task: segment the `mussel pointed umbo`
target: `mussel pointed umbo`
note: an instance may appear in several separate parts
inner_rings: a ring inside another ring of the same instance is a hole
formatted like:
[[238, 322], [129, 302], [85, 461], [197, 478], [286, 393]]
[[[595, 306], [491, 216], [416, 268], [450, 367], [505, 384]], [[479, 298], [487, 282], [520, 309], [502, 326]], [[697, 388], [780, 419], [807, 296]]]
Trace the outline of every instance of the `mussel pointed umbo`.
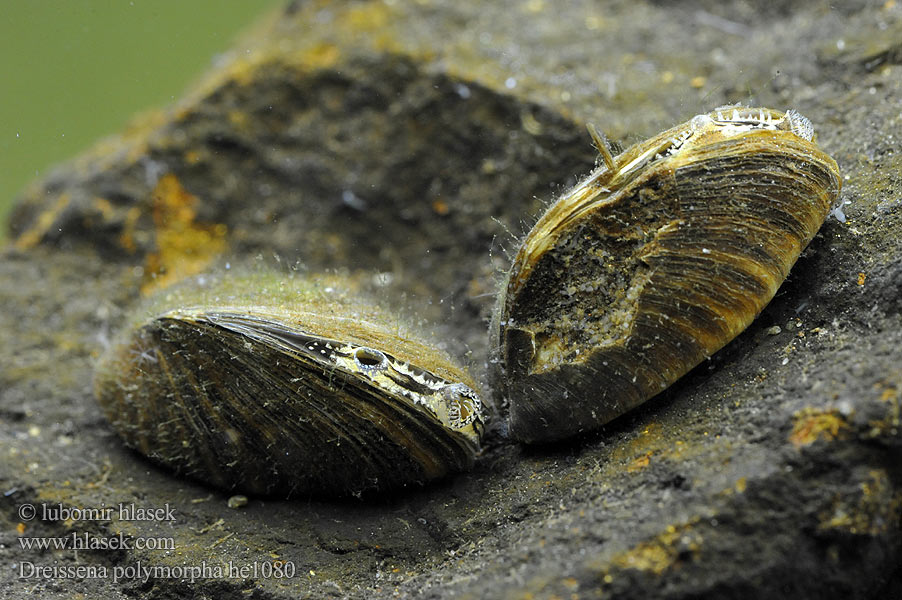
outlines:
[[509, 400], [511, 433], [520, 440], [534, 442], [559, 439], [598, 427], [654, 396], [743, 331], [772, 298], [800, 254], [818, 230], [837, 197], [841, 184], [837, 163], [816, 146], [811, 122], [796, 112], [730, 106], [699, 116], [634, 146], [602, 165], [553, 204], [526, 236], [508, 274], [493, 323], [493, 334], [499, 368], [497, 385]]
[[482, 405], [473, 380], [443, 352], [417, 337], [392, 314], [362, 296], [348, 292], [340, 278], [306, 278], [299, 275], [256, 274], [249, 276], [206, 276], [160, 294], [140, 310], [100, 360], [95, 371], [95, 394], [107, 417], [129, 446], [176, 471], [223, 489], [280, 497], [331, 497], [394, 489], [431, 480], [471, 467], [482, 430]]

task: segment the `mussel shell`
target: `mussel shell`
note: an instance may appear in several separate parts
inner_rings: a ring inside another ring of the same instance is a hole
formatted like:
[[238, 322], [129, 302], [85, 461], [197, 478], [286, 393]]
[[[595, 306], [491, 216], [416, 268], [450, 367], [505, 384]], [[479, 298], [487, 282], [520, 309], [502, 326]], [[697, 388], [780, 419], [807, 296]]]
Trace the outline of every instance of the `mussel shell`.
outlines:
[[841, 185], [837, 163], [816, 146], [810, 121], [793, 111], [726, 107], [695, 118], [631, 148], [613, 160], [613, 170], [603, 165], [549, 208], [526, 237], [509, 272], [493, 326], [499, 370], [496, 384], [509, 399], [511, 432], [519, 440], [534, 442], [559, 439], [598, 427], [654, 396], [744, 330], [774, 295], [801, 252], [816, 233], [836, 199]]
[[223, 489], [281, 497], [333, 497], [394, 489], [431, 480], [471, 467], [482, 430], [482, 407], [472, 379], [444, 353], [406, 333], [395, 317], [364, 298], [347, 293], [340, 281], [258, 274], [250, 277], [207, 277], [153, 301], [148, 317], [135, 319], [100, 360], [95, 371], [95, 394], [111, 423], [129, 445], [154, 460], [194, 478]]

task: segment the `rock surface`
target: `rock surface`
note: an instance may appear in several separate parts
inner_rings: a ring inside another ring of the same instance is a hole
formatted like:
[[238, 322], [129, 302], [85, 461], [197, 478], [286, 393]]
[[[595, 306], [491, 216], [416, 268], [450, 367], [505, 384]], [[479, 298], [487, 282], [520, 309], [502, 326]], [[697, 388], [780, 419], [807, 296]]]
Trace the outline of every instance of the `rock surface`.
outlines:
[[[883, 3], [654, 2], [628, 3], [363, 1], [295, 2], [242, 42], [182, 101], [103, 143], [25, 191], [10, 221], [12, 242], [0, 262], [0, 365], [3, 594], [9, 597], [171, 598], [558, 597], [562, 598], [889, 597], [900, 594], [902, 466], [902, 157], [897, 148], [902, 131], [902, 5]], [[590, 169], [596, 159], [583, 123], [592, 121], [624, 146], [716, 106], [736, 102], [799, 110], [814, 121], [821, 146], [835, 157], [845, 178], [841, 201], [769, 306], [745, 333], [669, 390], [590, 437], [552, 447], [525, 448], [506, 440], [503, 406], [497, 406], [486, 448], [474, 471], [401, 497], [336, 503], [252, 498], [244, 508], [227, 508], [228, 496], [173, 476], [126, 449], [101, 416], [91, 392], [91, 362], [139, 296], [194, 272], [251, 262], [349, 270], [404, 298], [411, 316], [437, 323], [437, 342], [467, 359], [478, 377], [486, 373], [487, 323], [507, 257], [544, 204]], [[25, 550], [19, 537], [85, 535], [171, 542], [172, 549]], [[175, 520], [25, 518], [20, 511], [27, 504], [47, 508], [172, 507]], [[65, 571], [76, 566], [107, 569], [107, 576], [17, 578], [24, 562]]]

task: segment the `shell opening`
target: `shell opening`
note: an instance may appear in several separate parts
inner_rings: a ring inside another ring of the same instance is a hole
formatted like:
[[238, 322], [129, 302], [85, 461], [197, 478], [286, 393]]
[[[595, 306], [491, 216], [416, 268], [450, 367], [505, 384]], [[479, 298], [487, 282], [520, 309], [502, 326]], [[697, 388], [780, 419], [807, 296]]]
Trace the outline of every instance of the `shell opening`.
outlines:
[[473, 422], [480, 417], [482, 408], [481, 401], [477, 393], [463, 383], [455, 383], [443, 387], [441, 391], [447, 407], [449, 420], [449, 424], [452, 428], [459, 429]]
[[360, 369], [365, 371], [376, 370], [380, 370], [386, 368], [387, 364], [386, 356], [381, 351], [366, 347], [360, 347], [355, 350], [354, 355], [355, 362]]

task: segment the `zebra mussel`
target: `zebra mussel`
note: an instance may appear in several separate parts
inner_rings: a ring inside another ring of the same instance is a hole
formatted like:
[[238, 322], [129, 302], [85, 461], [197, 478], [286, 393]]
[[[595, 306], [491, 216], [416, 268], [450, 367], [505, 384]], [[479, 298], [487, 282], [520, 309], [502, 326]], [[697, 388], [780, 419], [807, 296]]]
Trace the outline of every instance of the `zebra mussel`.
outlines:
[[613, 157], [598, 133], [595, 140], [603, 160], [596, 170], [548, 208], [525, 238], [513, 262], [499, 300], [492, 332], [498, 369], [495, 385], [509, 401], [511, 433], [524, 442], [551, 441], [597, 428], [657, 394], [743, 331], [774, 295], [801, 252], [819, 229], [840, 191], [841, 179], [836, 162], [816, 146], [812, 123], [797, 112], [730, 106], [697, 116]]
[[445, 353], [410, 333], [393, 314], [353, 291], [338, 277], [320, 278], [259, 273], [247, 276], [207, 276], [161, 294], [140, 310], [100, 360], [95, 372], [95, 395], [110, 421], [126, 443], [155, 461], [218, 488], [276, 497], [335, 497], [394, 490], [470, 468], [478, 450], [483, 426], [483, 407], [473, 379]]

